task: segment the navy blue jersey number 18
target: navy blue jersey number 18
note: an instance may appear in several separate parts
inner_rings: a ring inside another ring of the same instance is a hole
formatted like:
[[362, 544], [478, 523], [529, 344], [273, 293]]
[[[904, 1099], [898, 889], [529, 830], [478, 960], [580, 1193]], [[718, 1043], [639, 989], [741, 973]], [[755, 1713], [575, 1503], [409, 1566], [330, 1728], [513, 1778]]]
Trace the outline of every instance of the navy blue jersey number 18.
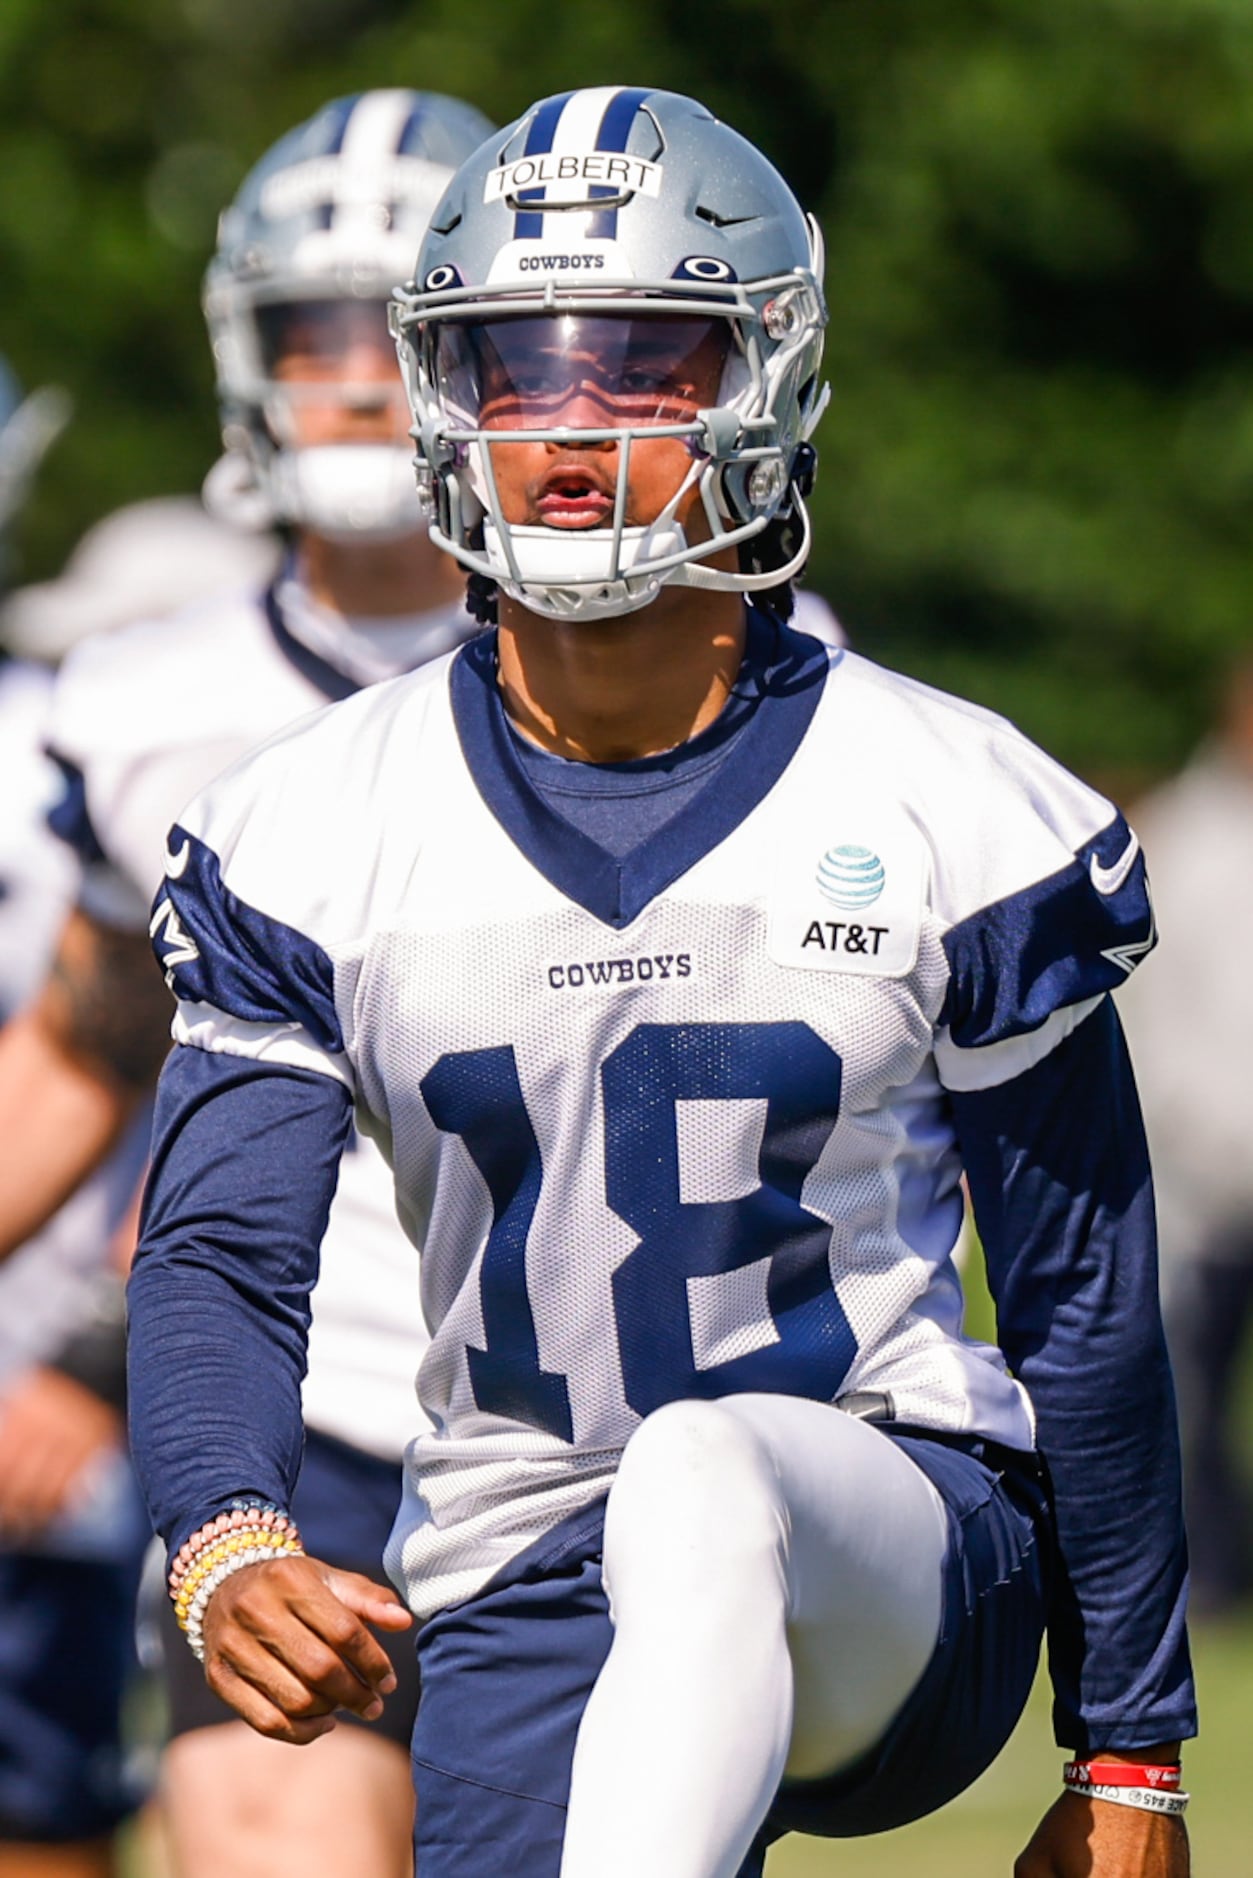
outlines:
[[[626, 1400], [641, 1416], [670, 1400], [757, 1390], [829, 1399], [835, 1394], [856, 1351], [855, 1341], [829, 1279], [830, 1225], [801, 1205], [801, 1191], [836, 1123], [841, 1091], [841, 1061], [805, 1023], [639, 1025], [602, 1065], [607, 1197], [610, 1207], [636, 1231], [641, 1242], [614, 1273], [613, 1289]], [[682, 1200], [676, 1104], [683, 1101], [754, 1103], [764, 1109], [754, 1185], [735, 1199], [693, 1202]], [[765, 1307], [756, 1325], [740, 1325], [719, 1341], [747, 1346], [742, 1353], [698, 1362], [693, 1341], [692, 1282], [738, 1271], [760, 1265]]]
[[421, 1094], [438, 1129], [460, 1136], [489, 1188], [494, 1215], [481, 1266], [481, 1298], [487, 1350], [467, 1350], [471, 1384], [477, 1405], [486, 1412], [524, 1421], [570, 1442], [574, 1437], [566, 1378], [540, 1369], [534, 1319], [526, 1282], [525, 1259], [527, 1238], [540, 1192], [543, 1162], [522, 1094], [514, 1050], [507, 1046], [444, 1055], [421, 1082]]
[[[827, 1258], [830, 1225], [802, 1205], [801, 1190], [837, 1122], [841, 1089], [841, 1059], [802, 1023], [639, 1025], [602, 1065], [607, 1203], [638, 1235], [639, 1243], [613, 1275], [613, 1292], [626, 1400], [641, 1416], [670, 1400], [756, 1389], [829, 1399], [836, 1394], [857, 1347], [831, 1283]], [[423, 1096], [436, 1127], [461, 1137], [490, 1190], [494, 1216], [481, 1263], [481, 1299], [487, 1349], [467, 1351], [471, 1384], [479, 1407], [573, 1439], [566, 1378], [540, 1369], [533, 1308], [526, 1285], [525, 1248], [544, 1178], [540, 1150], [523, 1098], [513, 1049], [504, 1047], [446, 1055], [421, 1083]], [[686, 1200], [681, 1191], [678, 1103], [754, 1104], [761, 1122], [754, 1177], [736, 1199]], [[758, 1265], [760, 1283], [744, 1286], [744, 1296], [762, 1302], [743, 1326], [719, 1321], [718, 1355], [698, 1357], [693, 1332], [693, 1287]]]

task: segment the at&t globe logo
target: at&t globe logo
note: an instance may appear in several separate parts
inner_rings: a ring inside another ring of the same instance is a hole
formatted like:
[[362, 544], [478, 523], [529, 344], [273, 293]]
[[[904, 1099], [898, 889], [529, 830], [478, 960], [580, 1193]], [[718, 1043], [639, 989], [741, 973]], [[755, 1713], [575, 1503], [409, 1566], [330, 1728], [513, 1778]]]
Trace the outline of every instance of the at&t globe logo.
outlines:
[[846, 844], [830, 848], [820, 861], [815, 880], [823, 895], [839, 909], [851, 912], [862, 910], [874, 904], [883, 892], [886, 878], [884, 866], [879, 856], [867, 847]]

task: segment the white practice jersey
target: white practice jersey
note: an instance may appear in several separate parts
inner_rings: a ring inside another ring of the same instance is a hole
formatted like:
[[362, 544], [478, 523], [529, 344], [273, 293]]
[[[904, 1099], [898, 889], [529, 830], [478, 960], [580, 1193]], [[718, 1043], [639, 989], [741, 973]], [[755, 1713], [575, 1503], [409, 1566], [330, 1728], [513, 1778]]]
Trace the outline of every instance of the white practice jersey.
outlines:
[[37, 990], [67, 908], [72, 902], [78, 874], [73, 858], [49, 833], [45, 819], [57, 795], [57, 774], [43, 750], [52, 686], [52, 673], [44, 668], [0, 656], [0, 803], [3, 809], [0, 838], [0, 1022], [5, 1020]]
[[[68, 850], [49, 833], [45, 818], [57, 795], [57, 772], [43, 750], [53, 679], [46, 669], [0, 657], [0, 1024], [13, 1015], [38, 989], [77, 884], [78, 871]], [[92, 1306], [93, 1282], [108, 1261], [111, 1238], [137, 1182], [143, 1161], [132, 1144], [65, 1206], [38, 1236], [0, 1265], [0, 1384], [50, 1355]]]
[[825, 599], [810, 589], [799, 587], [794, 591], [794, 609], [791, 622], [793, 629], [819, 639], [823, 643], [836, 648], [842, 648], [848, 643], [842, 625]]
[[1031, 1405], [996, 1350], [965, 1338], [953, 1253], [963, 1209], [947, 1089], [995, 1086], [1048, 1054], [1152, 942], [1142, 864], [1121, 817], [1001, 720], [845, 654], [796, 638], [813, 677], [760, 710], [710, 787], [619, 862], [560, 819], [529, 785], [501, 712], [489, 639], [299, 725], [222, 779], [184, 815], [156, 934], [181, 997], [175, 1035], [188, 1046], [317, 1068], [347, 1084], [393, 1162], [400, 1214], [422, 1257], [422, 1290], [433, 1337], [419, 1379], [432, 1430], [414, 1441], [388, 1567], [420, 1614], [470, 1595], [512, 1556], [603, 1491], [639, 1418], [673, 1398], [770, 1389], [822, 1399], [882, 1391], [901, 1423], [1033, 1444]]
[[[327, 640], [326, 621], [310, 605], [307, 619], [292, 620], [299, 591], [289, 579], [278, 590], [280, 601], [243, 592], [203, 603], [170, 619], [137, 625], [89, 639], [70, 656], [58, 680], [50, 741], [78, 800], [76, 841], [86, 861], [81, 903], [103, 922], [146, 931], [164, 864], [166, 832], [189, 796], [275, 730], [356, 689], [353, 677], [327, 663], [319, 642]], [[344, 1159], [315, 1295], [303, 1408], [308, 1426], [381, 1457], [397, 1459], [422, 1419], [415, 1398], [414, 1369], [427, 1344], [414, 1250], [397, 1225], [390, 1173], [372, 1143], [354, 1135]], [[396, 627], [415, 662], [422, 649], [442, 653], [473, 629], [459, 605]]]

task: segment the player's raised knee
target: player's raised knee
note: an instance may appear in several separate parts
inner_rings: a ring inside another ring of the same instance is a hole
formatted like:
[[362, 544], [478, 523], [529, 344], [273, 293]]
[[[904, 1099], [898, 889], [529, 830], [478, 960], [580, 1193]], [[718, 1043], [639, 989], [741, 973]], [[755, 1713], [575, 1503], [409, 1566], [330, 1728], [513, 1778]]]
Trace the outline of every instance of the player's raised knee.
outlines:
[[618, 1520], [664, 1521], [669, 1531], [708, 1530], [722, 1544], [773, 1544], [777, 1531], [773, 1515], [775, 1478], [765, 1446], [753, 1430], [718, 1401], [683, 1400], [667, 1404], [646, 1417], [627, 1444], [609, 1502]]

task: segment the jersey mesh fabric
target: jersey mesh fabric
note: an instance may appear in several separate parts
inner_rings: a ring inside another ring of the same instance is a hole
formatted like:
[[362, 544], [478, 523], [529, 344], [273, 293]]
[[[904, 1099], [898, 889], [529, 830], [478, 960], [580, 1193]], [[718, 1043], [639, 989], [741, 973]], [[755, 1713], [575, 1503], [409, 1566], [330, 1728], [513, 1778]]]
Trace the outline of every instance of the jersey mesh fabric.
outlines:
[[[670, 901], [649, 909], [620, 939], [572, 907], [460, 931], [455, 947], [407, 929], [378, 938], [361, 973], [355, 1006], [368, 1099], [390, 1126], [400, 1190], [439, 1193], [425, 1229], [424, 1294], [435, 1337], [419, 1382], [441, 1435], [415, 1444], [403, 1561], [410, 1595], [429, 1608], [457, 1599], [480, 1582], [486, 1558], [502, 1558], [601, 1489], [641, 1413], [627, 1400], [620, 1346], [644, 1347], [658, 1332], [646, 1293], [615, 1297], [614, 1278], [638, 1248], [642, 1215], [629, 1222], [607, 1201], [604, 1065], [642, 1034], [712, 1034], [714, 1051], [728, 1011], [740, 1036], [784, 1020], [826, 1039], [844, 1066], [838, 1118], [818, 1123], [825, 1136], [800, 1185], [800, 1204], [822, 1230], [833, 1290], [850, 1332], [847, 1364], [831, 1369], [830, 1395], [859, 1386], [890, 1390], [902, 1420], [955, 1429], [971, 1423], [971, 1401], [995, 1407], [988, 1433], [1028, 1446], [1030, 1419], [996, 1352], [959, 1342], [961, 1294], [948, 1260], [962, 1220], [955, 1161], [938, 1082], [928, 1064], [929, 1018], [944, 992], [945, 958], [933, 925], [910, 984], [781, 972], [762, 958], [762, 910]], [[483, 1312], [484, 1252], [495, 1221], [490, 1187], [458, 1134], [432, 1129], [429, 1111], [411, 1098], [437, 1062], [454, 1055], [490, 1088], [466, 1086], [468, 1108], [493, 1101], [501, 1048], [510, 1049], [541, 1172], [524, 1255], [540, 1371], [566, 1379], [574, 1443], [483, 1410], [466, 1353], [492, 1347]], [[761, 1192], [765, 1097], [676, 1098], [661, 1088], [651, 1123], [674, 1147], [678, 1191], [665, 1187], [663, 1205], [731, 1209]], [[696, 1369], [702, 1373], [780, 1343], [768, 1303], [770, 1255], [686, 1279], [686, 1313]], [[594, 983], [590, 967], [630, 962], [633, 982]], [[569, 965], [582, 963], [583, 984], [569, 986]], [[407, 1022], [393, 988], [404, 985]]]
[[[372, 689], [264, 749], [187, 813], [187, 831], [219, 856], [228, 892], [309, 941], [330, 964], [344, 1061], [371, 1126], [390, 1141], [402, 1219], [423, 1245], [423, 1293], [433, 1336], [419, 1382], [435, 1430], [410, 1449], [406, 1498], [388, 1560], [419, 1614], [465, 1597], [556, 1523], [605, 1491], [620, 1449], [644, 1413], [674, 1396], [773, 1388], [826, 1400], [855, 1387], [890, 1391], [902, 1423], [1032, 1445], [1031, 1407], [997, 1352], [962, 1338], [960, 1289], [950, 1259], [961, 1220], [958, 1157], [934, 1048], [953, 977], [946, 942], [959, 921], [970, 991], [997, 1019], [969, 1029], [986, 1045], [985, 1086], [1016, 1073], [997, 1040], [1015, 1034], [1012, 998], [984, 994], [1022, 981], [1013, 906], [1057, 874], [1085, 892], [1080, 853], [1113, 825], [1114, 810], [996, 718], [837, 654], [815, 714], [785, 766], [732, 828], [693, 850], [627, 923], [615, 924], [573, 878], [551, 879], [523, 784], [483, 780], [484, 746], [461, 742], [445, 665]], [[1107, 906], [1131, 933], [1144, 909], [1139, 886], [1106, 898], [1094, 883], [1084, 915], [1099, 948]], [[1062, 924], [1024, 927], [1033, 977], [1080, 943]], [[229, 924], [170, 881], [184, 931], [229, 948]], [[1121, 973], [1102, 951], [1064, 979], [1077, 1001]], [[980, 949], [979, 909], [1000, 907], [993, 944]], [[223, 987], [248, 968], [244, 945], [223, 962]], [[201, 1001], [214, 973], [207, 952], [194, 975]], [[979, 1050], [962, 1054], [977, 1080]]]

